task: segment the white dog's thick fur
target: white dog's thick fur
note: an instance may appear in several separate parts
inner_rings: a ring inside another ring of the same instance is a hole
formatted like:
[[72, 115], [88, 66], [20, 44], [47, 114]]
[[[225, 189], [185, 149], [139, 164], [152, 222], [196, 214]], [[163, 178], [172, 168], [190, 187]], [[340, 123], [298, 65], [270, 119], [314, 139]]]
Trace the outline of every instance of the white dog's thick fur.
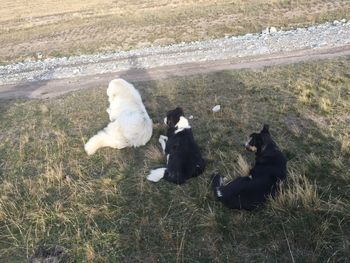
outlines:
[[140, 95], [133, 85], [122, 79], [114, 79], [109, 84], [107, 91], [108, 99], [110, 104], [107, 112], [109, 115], [110, 122], [107, 127], [100, 131], [87, 142], [84, 148], [88, 155], [94, 154], [99, 148], [106, 147], [110, 147], [120, 149], [127, 147], [135, 147], [145, 145], [150, 139], [152, 135], [152, 121], [148, 115], [143, 103]]

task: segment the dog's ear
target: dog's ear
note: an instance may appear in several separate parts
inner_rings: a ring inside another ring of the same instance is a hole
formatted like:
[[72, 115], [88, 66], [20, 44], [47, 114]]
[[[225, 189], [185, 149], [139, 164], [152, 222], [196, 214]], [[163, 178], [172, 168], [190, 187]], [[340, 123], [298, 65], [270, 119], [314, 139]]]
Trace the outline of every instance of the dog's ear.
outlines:
[[180, 107], [176, 107], [176, 109], [175, 109], [177, 113], [181, 116], [184, 116], [184, 112], [182, 108]]
[[263, 130], [262, 128], [261, 133], [269, 133], [269, 125], [268, 124], [264, 124], [263, 126]]
[[166, 124], [170, 127], [175, 127], [175, 126], [179, 121], [181, 116], [183, 116], [183, 112], [182, 108], [178, 107], [174, 109], [167, 112], [167, 116], [165, 120]]

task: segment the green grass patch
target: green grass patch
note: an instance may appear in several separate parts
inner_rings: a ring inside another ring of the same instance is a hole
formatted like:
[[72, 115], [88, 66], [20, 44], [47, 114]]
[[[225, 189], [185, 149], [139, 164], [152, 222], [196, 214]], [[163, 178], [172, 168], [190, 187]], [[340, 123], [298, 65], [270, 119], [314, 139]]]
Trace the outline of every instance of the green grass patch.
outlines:
[[[106, 86], [76, 93], [50, 100], [28, 100], [1, 101], [0, 112], [0, 262], [23, 262], [31, 259], [42, 260], [55, 250], [61, 250], [62, 262], [210, 262], [294, 261], [303, 262], [346, 262], [350, 256], [350, 167], [349, 163], [350, 149], [349, 119], [350, 95], [350, 58], [316, 62], [253, 70], [225, 71], [211, 74], [135, 83], [142, 95], [149, 113], [154, 122], [154, 135], [146, 147], [120, 150], [105, 148], [90, 157], [85, 154], [83, 146], [87, 139], [108, 123]], [[252, 212], [229, 210], [214, 200], [208, 184], [210, 174], [218, 169], [229, 179], [242, 175], [255, 158], [244, 150], [242, 144], [250, 133], [261, 128], [263, 123], [269, 123], [272, 135], [288, 157], [289, 177], [280, 196], [263, 207]], [[197, 141], [208, 164], [205, 173], [182, 186], [178, 186], [162, 181], [156, 184], [146, 181], [149, 170], [164, 163], [158, 143], [158, 136], [164, 133], [164, 127], [160, 124], [166, 111], [177, 106], [183, 106], [186, 114], [195, 116], [190, 121]], [[210, 110], [216, 103], [221, 105], [222, 111], [214, 113]]]

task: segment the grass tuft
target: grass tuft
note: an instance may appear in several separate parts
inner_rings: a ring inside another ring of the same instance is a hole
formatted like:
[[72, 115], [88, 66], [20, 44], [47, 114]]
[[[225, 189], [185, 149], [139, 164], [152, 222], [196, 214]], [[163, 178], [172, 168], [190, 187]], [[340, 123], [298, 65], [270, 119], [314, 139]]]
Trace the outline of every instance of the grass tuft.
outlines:
[[295, 171], [289, 169], [288, 174], [288, 182], [281, 185], [281, 193], [273, 200], [271, 200], [271, 205], [272, 209], [283, 211], [286, 210], [291, 210], [295, 208], [300, 209], [300, 208], [307, 209], [316, 210], [320, 207], [321, 201], [317, 193], [317, 187], [316, 183], [311, 184], [305, 175], [302, 175]]
[[242, 155], [238, 155], [238, 162], [237, 160], [238, 167], [237, 169], [239, 174], [242, 176], [249, 176], [250, 174], [251, 167], [248, 163], [244, 158]]

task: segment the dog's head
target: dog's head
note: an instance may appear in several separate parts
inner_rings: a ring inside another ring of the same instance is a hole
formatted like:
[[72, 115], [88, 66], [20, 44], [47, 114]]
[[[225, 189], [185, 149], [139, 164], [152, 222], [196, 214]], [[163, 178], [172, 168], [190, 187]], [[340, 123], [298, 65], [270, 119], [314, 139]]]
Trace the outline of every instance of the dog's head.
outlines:
[[132, 84], [124, 80], [125, 79], [115, 79], [111, 81], [110, 81], [109, 85], [107, 89], [107, 94], [109, 102], [110, 103], [112, 103], [118, 99], [131, 100], [132, 100], [138, 103], [142, 103], [141, 97], [139, 93], [134, 87]]
[[111, 80], [107, 89], [107, 94], [109, 103], [112, 103], [117, 97], [120, 92], [119, 91], [119, 87], [118, 83], [119, 84], [116, 80], [112, 80], [112, 82]]
[[178, 107], [174, 109], [167, 112], [165, 119], [164, 117], [164, 122], [169, 128], [173, 128], [177, 125], [180, 120], [180, 118], [184, 116], [184, 113], [182, 108]]
[[274, 143], [269, 132], [269, 126], [266, 124], [265, 123], [262, 129], [259, 133], [253, 133], [250, 135], [248, 140], [245, 144], [246, 151], [247, 150], [253, 152], [257, 152], [259, 153], [263, 151], [266, 147], [268, 145], [272, 143], [274, 144]]

